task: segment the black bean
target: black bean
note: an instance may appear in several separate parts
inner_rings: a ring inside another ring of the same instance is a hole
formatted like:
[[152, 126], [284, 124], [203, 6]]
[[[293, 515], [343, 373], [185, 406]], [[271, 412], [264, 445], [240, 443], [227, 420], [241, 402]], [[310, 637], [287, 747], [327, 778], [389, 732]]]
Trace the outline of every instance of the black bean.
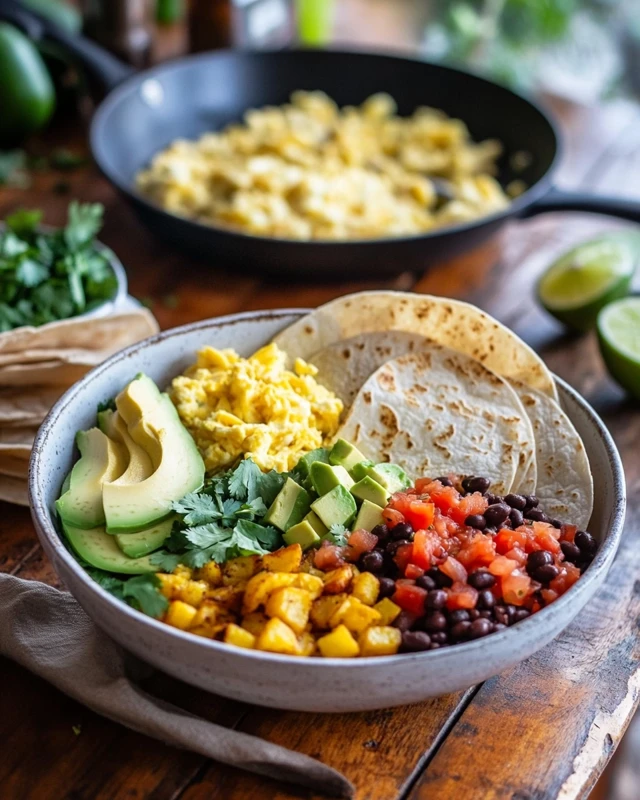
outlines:
[[476, 609], [474, 608], [469, 610], [469, 620], [474, 621], [480, 617], [480, 612]]
[[477, 492], [484, 494], [490, 489], [491, 482], [489, 478], [478, 476], [471, 476], [463, 479], [461, 484], [464, 491], [469, 494]]
[[422, 622], [422, 628], [429, 633], [435, 635], [446, 630], [447, 626], [447, 619], [443, 613], [439, 611], [433, 611], [425, 616]]
[[534, 508], [532, 509], [527, 509], [525, 512], [525, 516], [528, 520], [549, 523], [549, 518], [545, 513], [539, 509]]
[[430, 577], [435, 581], [437, 587], [442, 588], [449, 588], [453, 583], [452, 579], [444, 573], [437, 567], [433, 567], [428, 570], [426, 574]]
[[573, 543], [566, 541], [560, 543], [561, 550], [564, 555], [566, 561], [576, 563], [581, 559], [581, 552], [579, 548]]
[[407, 631], [413, 627], [417, 619], [416, 615], [410, 613], [404, 610], [402, 610], [391, 624], [403, 632]]
[[514, 529], [519, 527], [524, 524], [523, 512], [513, 507], [509, 515], [509, 519], [511, 524]]
[[379, 599], [386, 597], [390, 597], [395, 591], [395, 582], [391, 578], [387, 577], [382, 577], [378, 579], [380, 584], [379, 595]]
[[430, 648], [431, 642], [429, 635], [427, 633], [420, 631], [405, 631], [402, 635], [402, 649], [406, 652], [419, 652], [427, 650]]
[[526, 609], [522, 608], [518, 608], [514, 616], [514, 622], [518, 622], [523, 620], [530, 616], [530, 612]]
[[489, 620], [493, 620], [493, 612], [489, 610], [484, 610], [479, 612], [481, 618], [487, 619]]
[[469, 631], [469, 635], [471, 639], [483, 637], [491, 632], [492, 626], [488, 620], [480, 618], [471, 623]]
[[526, 507], [527, 502], [525, 497], [521, 495], [511, 493], [504, 496], [504, 502], [512, 508], [521, 511]]
[[445, 476], [441, 476], [435, 479], [435, 480], [439, 481], [442, 485], [448, 487], [452, 487], [453, 485], [452, 481], [447, 477]]
[[528, 555], [526, 567], [529, 574], [531, 575], [541, 567], [548, 565], [553, 564], [553, 558], [551, 554], [545, 550], [533, 551]]
[[460, 609], [449, 612], [449, 619], [451, 626], [461, 622], [465, 622], [469, 621], [469, 612], [464, 609]]
[[489, 526], [498, 528], [508, 517], [511, 509], [506, 503], [496, 503], [489, 506], [484, 513], [485, 520]]
[[579, 548], [582, 553], [586, 555], [594, 555], [597, 550], [598, 544], [592, 535], [586, 531], [578, 530], [573, 541]]
[[379, 552], [374, 550], [374, 551], [367, 553], [362, 556], [361, 562], [364, 569], [366, 571], [374, 573], [382, 571], [384, 564], [384, 556]]
[[508, 617], [510, 623], [512, 622], [515, 616], [515, 614], [517, 610], [516, 606], [512, 604], [506, 604], [504, 607]]
[[494, 617], [497, 623], [503, 625], [503, 627], [507, 625], [509, 620], [508, 614], [504, 606], [498, 605], [494, 607], [493, 612]]
[[477, 609], [485, 609], [489, 610], [493, 608], [495, 604], [495, 598], [493, 594], [488, 588], [484, 590], [479, 592], [476, 605]]
[[495, 577], [487, 570], [483, 569], [479, 569], [469, 574], [467, 581], [469, 585], [478, 590], [487, 589], [491, 587], [495, 584]]
[[373, 528], [371, 532], [378, 537], [378, 544], [383, 545], [389, 540], [390, 534], [389, 528], [386, 524], [382, 523]]
[[535, 495], [526, 495], [525, 498], [526, 504], [526, 508], [530, 509], [534, 508], [538, 506], [539, 500]]
[[486, 528], [486, 521], [483, 515], [479, 514], [473, 514], [468, 516], [465, 520], [465, 525], [469, 526], [481, 531]]
[[447, 633], [443, 631], [433, 632], [435, 633], [430, 634], [432, 643], [436, 643], [441, 645], [448, 643], [448, 637]]
[[559, 575], [560, 569], [553, 564], [547, 564], [540, 567], [533, 572], [532, 577], [540, 583], [547, 584]]
[[461, 621], [456, 624], [452, 627], [450, 631], [450, 635], [455, 639], [461, 639], [467, 636], [472, 623], [468, 621]]
[[417, 586], [428, 591], [436, 589], [436, 584], [433, 578], [428, 575], [422, 575], [416, 579], [416, 586]]
[[413, 526], [407, 522], [402, 523], [398, 523], [395, 527], [391, 529], [390, 535], [393, 540], [409, 540], [413, 537], [414, 531]]
[[488, 493], [487, 495], [486, 493], [486, 498], [489, 505], [495, 504], [503, 502], [503, 498], [500, 496], [492, 493]]
[[493, 624], [491, 633], [495, 633], [505, 629], [507, 627], [506, 624], [497, 622]]
[[410, 544], [409, 540], [398, 540], [390, 542], [386, 547], [385, 551], [389, 556], [393, 557], [398, 549], [402, 546]]
[[561, 529], [563, 524], [560, 520], [556, 519], [550, 519], [549, 522], [553, 527], [557, 529]]
[[432, 610], [441, 610], [446, 605], [447, 595], [445, 591], [441, 589], [435, 589], [428, 592], [425, 599], [425, 608]]

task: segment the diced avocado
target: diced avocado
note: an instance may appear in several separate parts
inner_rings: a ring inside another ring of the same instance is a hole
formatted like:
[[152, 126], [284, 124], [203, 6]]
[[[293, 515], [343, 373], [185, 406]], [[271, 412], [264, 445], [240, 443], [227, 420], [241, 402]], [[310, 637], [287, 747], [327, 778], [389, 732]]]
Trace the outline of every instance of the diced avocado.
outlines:
[[321, 541], [321, 538], [309, 523], [304, 520], [289, 528], [283, 535], [283, 539], [287, 545], [298, 544], [305, 550], [315, 545]]
[[304, 478], [309, 477], [311, 468], [314, 463], [319, 462], [329, 464], [329, 450], [326, 448], [317, 448], [301, 457], [297, 464], [296, 468]]
[[358, 463], [365, 460], [365, 456], [353, 445], [344, 439], [338, 439], [332, 448], [329, 454], [329, 463], [333, 465], [338, 465], [343, 466], [348, 472]]
[[124, 554], [132, 558], [138, 558], [153, 552], [161, 547], [164, 541], [170, 536], [174, 520], [173, 516], [161, 522], [137, 533], [116, 534], [114, 538]]
[[328, 529], [335, 524], [347, 526], [355, 516], [357, 508], [355, 501], [351, 493], [343, 485], [337, 485], [329, 492], [317, 499], [312, 505], [312, 509]]
[[375, 504], [370, 501], [365, 499], [359, 509], [354, 525], [354, 530], [364, 529], [370, 531], [375, 527], [383, 522], [382, 513], [383, 508]]
[[310, 509], [311, 499], [307, 491], [296, 483], [293, 479], [288, 478], [265, 515], [264, 521], [276, 527], [285, 532], [291, 527], [301, 522]]
[[313, 487], [319, 495], [325, 494], [338, 485], [342, 485], [349, 489], [354, 485], [354, 481], [344, 467], [340, 466], [333, 466], [316, 460], [311, 466], [310, 475]]
[[401, 491], [408, 488], [412, 485], [410, 480], [404, 470], [399, 465], [388, 463], [381, 463], [368, 470], [368, 474], [371, 478], [388, 490], [390, 494]]
[[357, 498], [361, 500], [367, 500], [381, 507], [386, 506], [389, 495], [387, 490], [368, 475], [354, 485], [351, 489], [351, 493]]
[[[146, 376], [137, 376], [117, 398], [118, 414], [126, 423], [129, 436], [146, 456], [149, 463], [157, 462], [157, 467], [148, 475], [135, 482], [121, 479], [103, 486], [103, 501], [108, 533], [124, 533], [142, 531], [172, 514], [172, 503], [201, 488], [204, 480], [204, 464], [193, 439], [181, 423], [176, 410], [168, 396], [160, 393], [154, 382]], [[152, 435], [157, 441], [159, 449], [149, 456], [144, 449]], [[158, 463], [158, 452], [162, 455]]]
[[118, 546], [114, 537], [107, 534], [102, 526], [91, 530], [85, 530], [71, 526], [63, 521], [64, 532], [73, 551], [84, 561], [94, 567], [107, 571], [122, 574], [140, 574], [158, 571], [151, 563], [149, 555], [139, 558], [131, 558], [123, 553]]
[[68, 488], [56, 502], [56, 508], [61, 518], [70, 525], [81, 528], [93, 528], [105, 523], [105, 518], [102, 499], [103, 484], [118, 478], [125, 471], [127, 464], [127, 456], [123, 446], [113, 441], [97, 428], [93, 428], [87, 431], [79, 431], [76, 436], [76, 441], [80, 454], [80, 458], [70, 472]]
[[370, 460], [366, 460], [356, 463], [350, 471], [351, 476], [353, 477], [355, 481], [359, 481], [367, 475], [370, 468], [374, 467], [374, 462]]
[[314, 511], [310, 510], [308, 514], [305, 516], [304, 521], [308, 522], [317, 534], [322, 538], [328, 531], [328, 529]]

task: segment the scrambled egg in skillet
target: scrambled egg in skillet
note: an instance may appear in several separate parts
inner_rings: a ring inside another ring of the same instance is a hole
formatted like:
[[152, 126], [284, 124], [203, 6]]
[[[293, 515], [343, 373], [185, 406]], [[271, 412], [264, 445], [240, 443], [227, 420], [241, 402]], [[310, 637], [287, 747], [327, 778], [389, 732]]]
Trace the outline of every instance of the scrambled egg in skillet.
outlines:
[[197, 362], [173, 380], [170, 394], [183, 423], [193, 436], [210, 473], [229, 467], [243, 457], [249, 456], [264, 470], [275, 469], [282, 472], [292, 469], [304, 453], [321, 446], [336, 433], [343, 404], [335, 395], [315, 381], [316, 368], [297, 358], [293, 371], [286, 369], [286, 354], [271, 343], [246, 360], [232, 350], [206, 347], [198, 352]]

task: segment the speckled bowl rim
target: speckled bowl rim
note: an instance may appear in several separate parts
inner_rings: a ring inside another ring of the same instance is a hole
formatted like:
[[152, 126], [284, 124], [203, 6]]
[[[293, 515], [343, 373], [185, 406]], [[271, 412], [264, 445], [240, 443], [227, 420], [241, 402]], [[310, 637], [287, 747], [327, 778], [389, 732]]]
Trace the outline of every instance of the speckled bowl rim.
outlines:
[[[46, 539], [66, 566], [92, 591], [117, 612], [144, 624], [160, 633], [194, 645], [194, 639], [204, 652], [228, 652], [228, 644], [186, 633], [145, 615], [117, 599], [92, 580], [65, 546], [47, 506], [39, 479], [40, 470], [44, 469], [41, 453], [53, 436], [55, 442], [55, 422], [62, 410], [73, 404], [88, 385], [110, 369], [112, 365], [162, 341], [192, 331], [233, 325], [248, 320], [274, 319], [309, 313], [310, 309], [290, 308], [274, 310], [244, 312], [200, 321], [161, 332], [118, 352], [88, 373], [56, 402], [45, 419], [34, 441], [29, 470], [29, 496], [31, 512], [41, 543]], [[613, 503], [611, 527], [602, 541], [595, 559], [580, 580], [552, 604], [514, 626], [480, 639], [455, 645], [455, 651], [462, 658], [480, 657], [487, 646], [509, 645], [511, 639], [516, 647], [519, 637], [528, 638], [527, 634], [563, 607], [578, 602], [592, 580], [604, 572], [605, 576], [613, 562], [621, 540], [626, 508], [626, 487], [623, 466], [614, 441], [601, 419], [579, 393], [560, 378], [553, 376], [558, 384], [580, 407], [604, 443], [613, 479]], [[303, 666], [311, 671], [339, 666], [348, 669], [361, 669], [368, 664], [393, 665], [406, 656], [402, 654], [351, 659], [329, 658], [303, 658], [259, 651], [237, 648], [238, 657], [271, 664]], [[451, 647], [411, 655], [425, 666], [451, 658]]]

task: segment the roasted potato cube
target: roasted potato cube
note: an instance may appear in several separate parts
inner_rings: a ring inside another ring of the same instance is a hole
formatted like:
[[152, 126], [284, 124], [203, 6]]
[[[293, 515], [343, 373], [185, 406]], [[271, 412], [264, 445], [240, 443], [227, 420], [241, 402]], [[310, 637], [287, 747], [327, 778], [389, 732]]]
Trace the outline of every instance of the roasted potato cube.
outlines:
[[400, 613], [401, 609], [398, 605], [388, 598], [384, 598], [374, 605], [374, 609], [381, 615], [380, 624], [384, 626], [390, 625]]
[[367, 572], [363, 572], [355, 576], [353, 580], [351, 594], [367, 606], [373, 606], [378, 598], [380, 584], [378, 578], [372, 574]]
[[271, 652], [292, 655], [301, 655], [301, 650], [296, 635], [290, 627], [277, 617], [273, 617], [267, 623], [257, 639], [256, 644], [256, 649]]
[[187, 630], [192, 624], [197, 611], [194, 607], [180, 600], [172, 600], [169, 604], [165, 617], [165, 623], [182, 630]]
[[348, 591], [353, 579], [353, 571], [351, 565], [346, 564], [338, 568], [329, 572], [324, 575], [324, 594], [337, 594]]
[[218, 633], [223, 630], [226, 624], [233, 621], [233, 617], [225, 607], [209, 599], [205, 599], [202, 603], [192, 621], [189, 629], [192, 633], [209, 638], [213, 638]]
[[174, 575], [182, 577], [188, 580], [192, 578], [192, 569], [182, 564], [178, 564], [175, 568], [173, 572]]
[[258, 636], [261, 633], [268, 621], [268, 617], [260, 611], [254, 611], [244, 616], [241, 621], [241, 627], [253, 634], [254, 636]]
[[342, 617], [342, 622], [352, 633], [359, 634], [367, 628], [380, 622], [381, 616], [379, 612], [373, 608], [364, 604], [355, 598], [351, 596], [349, 605]]
[[358, 644], [346, 626], [340, 625], [333, 630], [333, 631], [318, 639], [316, 644], [322, 656], [326, 657], [341, 658], [350, 658], [359, 655], [359, 648]]
[[197, 570], [195, 576], [199, 580], [205, 580], [211, 587], [216, 587], [222, 584], [222, 571], [220, 566], [214, 561], [211, 561]]
[[312, 656], [316, 650], [316, 640], [312, 633], [305, 631], [298, 638], [301, 655], [306, 656]]
[[266, 603], [270, 594], [277, 589], [286, 586], [294, 585], [297, 575], [283, 572], [276, 573], [268, 572], [260, 572], [249, 580], [244, 593], [243, 612], [245, 614], [255, 611], [258, 607]]
[[223, 639], [225, 643], [241, 647], [249, 649], [255, 648], [256, 638], [251, 632], [233, 623], [231, 623], [226, 626]]
[[321, 570], [317, 569], [314, 564], [315, 549], [311, 549], [304, 554], [300, 568], [300, 572], [310, 574], [317, 577], [322, 578], [324, 574]]
[[241, 588], [234, 586], [223, 586], [207, 590], [206, 597], [220, 603], [230, 610], [235, 612], [239, 612], [242, 606], [244, 592]]
[[334, 614], [348, 598], [346, 594], [321, 596], [313, 602], [310, 614], [310, 618], [313, 625], [316, 629], [324, 630], [331, 628], [330, 621]]
[[302, 549], [300, 544], [296, 543], [267, 554], [262, 557], [262, 568], [271, 572], [281, 572], [286, 573], [297, 572], [300, 568], [302, 557]]
[[359, 638], [360, 656], [373, 656], [392, 655], [397, 653], [400, 647], [402, 635], [399, 629], [388, 626], [373, 626], [368, 628], [361, 633]]
[[336, 607], [333, 613], [329, 619], [329, 628], [333, 629], [343, 622], [344, 617], [352, 604], [360, 602], [348, 595], [344, 595], [344, 599], [342, 603]]
[[199, 581], [187, 580], [185, 586], [179, 589], [177, 596], [177, 598], [197, 608], [205, 598], [206, 594], [209, 590], [209, 587], [207, 583], [203, 581]]
[[300, 634], [304, 631], [308, 621], [312, 602], [312, 597], [306, 590], [290, 586], [278, 589], [271, 594], [265, 608], [266, 614], [270, 617], [276, 617], [280, 619], [292, 628], [296, 634]]
[[306, 573], [298, 573], [294, 584], [293, 585], [308, 592], [314, 600], [322, 594], [324, 586], [322, 578]]
[[245, 585], [259, 568], [260, 556], [253, 555], [249, 556], [235, 558], [230, 560], [223, 565], [222, 572], [222, 582], [224, 586], [235, 585]]
[[179, 575], [160, 573], [156, 573], [160, 581], [160, 591], [168, 600], [178, 599], [180, 595], [181, 590], [185, 588], [188, 582], [188, 579]]

